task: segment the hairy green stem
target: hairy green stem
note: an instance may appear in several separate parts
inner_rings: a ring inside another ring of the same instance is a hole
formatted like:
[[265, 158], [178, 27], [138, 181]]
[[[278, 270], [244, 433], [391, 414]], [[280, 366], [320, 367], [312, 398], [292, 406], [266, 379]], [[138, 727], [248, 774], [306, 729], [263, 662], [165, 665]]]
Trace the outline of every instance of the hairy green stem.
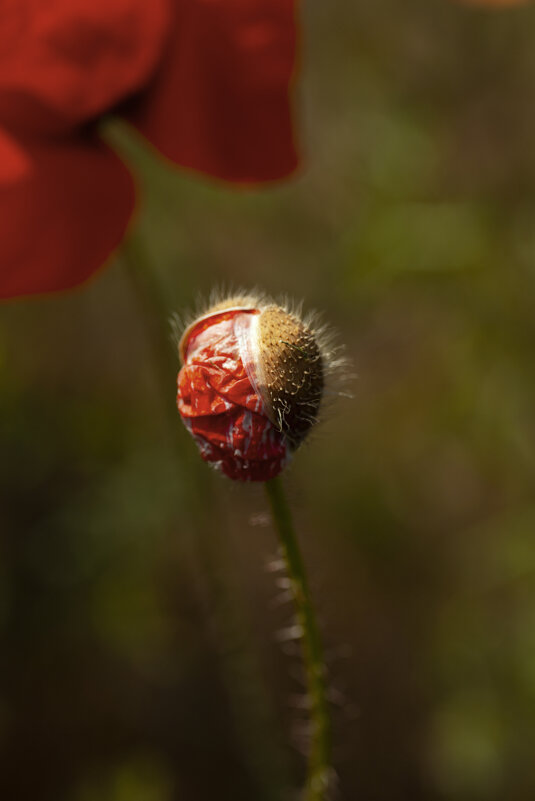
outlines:
[[305, 796], [305, 801], [324, 801], [328, 791], [331, 772], [330, 761], [330, 729], [326, 687], [325, 667], [322, 646], [307, 581], [305, 568], [292, 520], [290, 508], [280, 478], [269, 480], [265, 485], [280, 543], [296, 607], [297, 618], [300, 631], [310, 709], [311, 735]]

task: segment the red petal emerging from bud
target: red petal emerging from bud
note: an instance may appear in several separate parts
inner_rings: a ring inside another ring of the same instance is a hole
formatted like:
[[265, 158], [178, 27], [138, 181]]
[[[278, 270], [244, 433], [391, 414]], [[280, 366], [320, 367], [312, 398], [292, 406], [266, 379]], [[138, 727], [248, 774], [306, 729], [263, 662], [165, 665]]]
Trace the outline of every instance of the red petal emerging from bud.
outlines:
[[277, 475], [288, 461], [289, 453], [285, 436], [275, 428], [268, 418], [262, 398], [252, 383], [244, 360], [248, 358], [244, 341], [257, 310], [230, 309], [201, 318], [188, 330], [183, 349], [184, 365], [179, 373], [177, 403], [183, 421], [196, 440], [203, 459], [212, 463], [230, 478], [245, 481], [266, 481]]

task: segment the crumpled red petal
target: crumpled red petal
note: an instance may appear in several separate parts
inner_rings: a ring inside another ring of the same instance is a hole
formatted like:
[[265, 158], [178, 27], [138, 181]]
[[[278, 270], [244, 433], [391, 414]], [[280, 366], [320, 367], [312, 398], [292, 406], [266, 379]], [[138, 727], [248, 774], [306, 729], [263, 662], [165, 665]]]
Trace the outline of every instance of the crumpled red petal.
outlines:
[[203, 321], [192, 329], [188, 339], [185, 364], [178, 375], [177, 405], [184, 423], [195, 439], [203, 459], [211, 463], [231, 479], [243, 481], [266, 481], [277, 475], [288, 462], [289, 453], [285, 436], [276, 429], [267, 417], [262, 399], [251, 383], [242, 360], [235, 324], [244, 313], [234, 312], [217, 316], [213, 324], [208, 326]]
[[95, 138], [27, 145], [31, 168], [26, 176], [15, 182], [0, 184], [0, 298], [69, 288], [82, 282], [102, 264], [122, 239], [135, 203], [135, 192], [132, 179], [123, 164], [108, 147]]
[[32, 133], [65, 131], [108, 110], [117, 102], [143, 86], [150, 77], [160, 58], [165, 38], [169, 31], [171, 0], [2, 0], [0, 15], [0, 122], [14, 130]]
[[175, 19], [165, 58], [145, 99], [131, 115], [131, 119], [162, 153], [176, 163], [229, 181], [248, 183], [278, 179], [291, 173], [298, 164], [291, 114], [290, 98], [296, 51], [295, 0], [175, 0]]

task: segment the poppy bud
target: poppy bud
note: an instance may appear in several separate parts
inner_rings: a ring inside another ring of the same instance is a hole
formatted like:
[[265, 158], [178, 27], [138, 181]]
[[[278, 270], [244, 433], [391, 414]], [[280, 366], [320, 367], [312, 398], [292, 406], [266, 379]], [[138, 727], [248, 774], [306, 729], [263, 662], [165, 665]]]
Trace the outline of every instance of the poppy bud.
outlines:
[[323, 392], [327, 358], [321, 335], [295, 313], [273, 303], [250, 296], [238, 296], [214, 305], [192, 322], [186, 329], [179, 343], [179, 350], [182, 366], [178, 376], [177, 406], [184, 423], [197, 442], [202, 457], [231, 478], [244, 481], [266, 481], [280, 473], [317, 419]]

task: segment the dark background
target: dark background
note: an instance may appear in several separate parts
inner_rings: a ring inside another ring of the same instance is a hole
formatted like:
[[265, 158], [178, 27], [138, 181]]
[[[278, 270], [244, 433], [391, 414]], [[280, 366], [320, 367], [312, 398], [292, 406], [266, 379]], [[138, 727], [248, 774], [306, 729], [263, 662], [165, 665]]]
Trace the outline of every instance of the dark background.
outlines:
[[302, 761], [291, 734], [301, 719], [296, 659], [282, 651], [276, 635], [290, 620], [291, 607], [272, 603], [280, 591], [266, 566], [277, 550], [261, 487], [232, 486], [202, 464], [174, 409], [176, 358], [168, 338], [168, 314], [189, 308], [216, 284], [252, 286], [306, 300], [339, 330], [357, 374], [353, 398], [336, 401], [318, 432], [298, 455], [286, 479], [326, 641], [332, 686], [335, 754], [341, 801], [529, 801], [535, 797], [535, 550], [532, 543], [535, 524], [535, 9], [494, 12], [440, 0], [370, 2], [310, 0], [304, 5], [304, 40], [298, 93], [306, 163], [298, 178], [265, 191], [240, 193], [176, 171], [154, 156], [126, 130], [111, 123], [108, 132], [140, 178], [139, 234], [149, 265], [133, 267], [123, 252], [80, 291], [6, 304], [0, 311], [0, 620], [2, 679], [0, 698], [0, 798], [20, 801], [274, 801], [302, 780]]

